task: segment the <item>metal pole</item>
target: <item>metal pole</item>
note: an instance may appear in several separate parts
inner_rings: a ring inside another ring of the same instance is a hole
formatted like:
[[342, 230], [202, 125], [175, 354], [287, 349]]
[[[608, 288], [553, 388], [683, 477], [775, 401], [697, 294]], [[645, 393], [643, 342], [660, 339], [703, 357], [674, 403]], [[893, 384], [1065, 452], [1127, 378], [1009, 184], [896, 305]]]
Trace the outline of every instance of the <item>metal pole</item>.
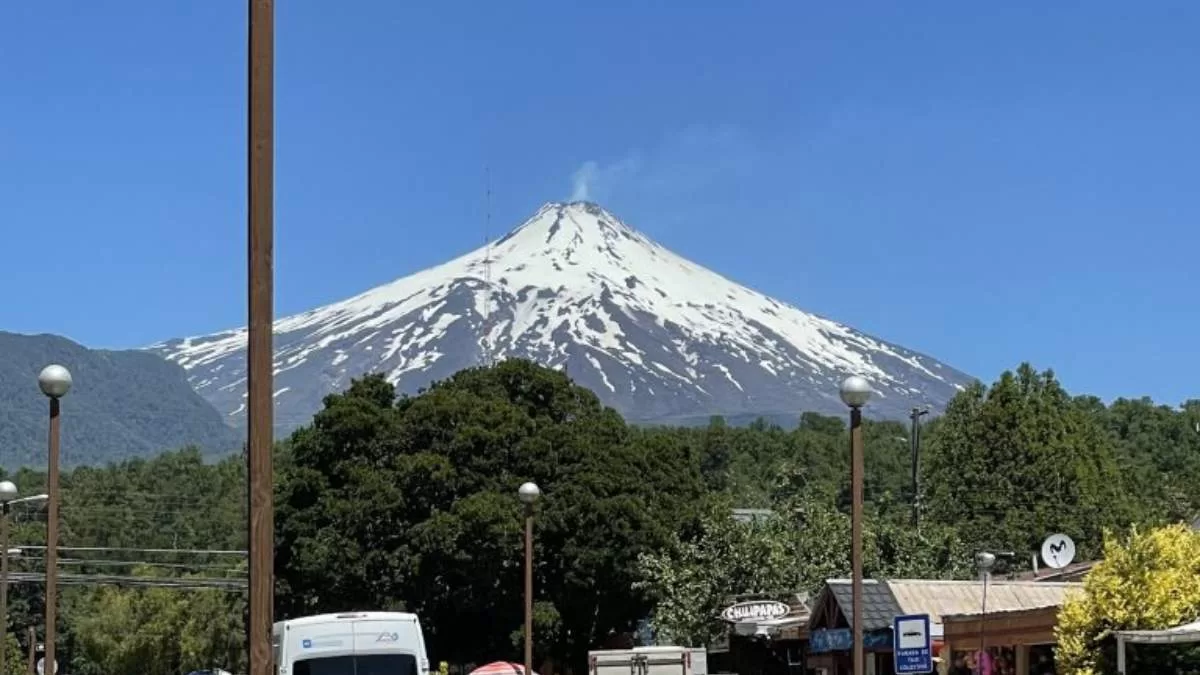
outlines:
[[910, 416], [912, 421], [911, 434], [911, 481], [913, 497], [912, 514], [913, 527], [919, 531], [921, 506], [920, 477], [920, 418], [929, 412], [918, 408], [913, 408]]
[[48, 475], [48, 513], [45, 564], [46, 587], [45, 594], [45, 648], [44, 652], [45, 674], [51, 675], [55, 673], [56, 656], [55, 649], [56, 632], [57, 586], [58, 512], [59, 497], [60, 402], [58, 398], [51, 397], [50, 402]]
[[863, 505], [864, 453], [862, 431], [862, 416], [860, 407], [851, 408], [851, 474], [852, 508], [852, 635], [853, 675], [864, 675], [865, 659], [863, 640]]
[[984, 570], [982, 573], [983, 576], [982, 603], [980, 625], [980, 643], [979, 656], [977, 660], [977, 671], [978, 675], [983, 675], [984, 671], [984, 664], [986, 645], [987, 596], [988, 586], [990, 571]]
[[525, 531], [525, 627], [524, 662], [525, 675], [532, 675], [533, 645], [533, 530], [534, 513], [532, 504], [526, 506]]
[[273, 439], [272, 372], [273, 350], [273, 105], [274, 25], [273, 0], [249, 0], [248, 95], [248, 387], [249, 577], [249, 675], [273, 675], [271, 636], [273, 617], [273, 550], [274, 546], [272, 452]]
[[8, 558], [9, 542], [9, 518], [10, 504], [6, 500], [0, 507], [0, 619], [3, 623], [0, 629], [0, 675], [7, 675], [6, 667], [8, 622], [8, 612], [7, 597], [9, 578], [9, 562]]

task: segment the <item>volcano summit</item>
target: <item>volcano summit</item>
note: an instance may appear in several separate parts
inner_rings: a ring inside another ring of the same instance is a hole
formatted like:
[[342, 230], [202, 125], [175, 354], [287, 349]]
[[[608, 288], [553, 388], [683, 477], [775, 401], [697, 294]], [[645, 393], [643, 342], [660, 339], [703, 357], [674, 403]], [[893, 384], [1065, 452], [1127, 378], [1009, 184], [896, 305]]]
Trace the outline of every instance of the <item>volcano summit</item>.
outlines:
[[[411, 392], [464, 368], [517, 356], [562, 369], [632, 421], [680, 422], [719, 414], [728, 416], [796, 414], [805, 411], [843, 414], [837, 385], [847, 374], [863, 374], [878, 392], [866, 410], [874, 417], [901, 417], [918, 404], [939, 410], [972, 378], [926, 356], [886, 342], [755, 292], [669, 251], [594, 203], [547, 203], [527, 221], [496, 242], [438, 266], [405, 277], [345, 300], [275, 321], [275, 393], [277, 426], [284, 431], [306, 424], [326, 394], [344, 389], [354, 377], [381, 371], [402, 392]], [[246, 332], [244, 328], [204, 336], [169, 340], [147, 348], [186, 368], [193, 387], [238, 427], [245, 422]]]

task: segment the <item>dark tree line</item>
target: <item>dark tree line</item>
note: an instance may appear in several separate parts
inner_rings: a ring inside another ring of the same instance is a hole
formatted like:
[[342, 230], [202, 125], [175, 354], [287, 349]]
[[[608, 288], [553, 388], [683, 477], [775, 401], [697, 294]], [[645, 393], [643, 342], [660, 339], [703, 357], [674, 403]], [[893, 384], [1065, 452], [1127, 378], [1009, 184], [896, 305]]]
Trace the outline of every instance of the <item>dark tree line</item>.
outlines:
[[[620, 643], [647, 616], [664, 632], [699, 641], [712, 626], [690, 619], [731, 593], [813, 590], [822, 578], [847, 573], [848, 434], [845, 420], [806, 413], [795, 430], [765, 424], [733, 428], [717, 418], [704, 428], [637, 428], [561, 374], [520, 360], [464, 371], [416, 396], [398, 396], [381, 376], [364, 377], [344, 393], [329, 396], [311, 424], [280, 443], [277, 452], [277, 616], [353, 609], [407, 609], [422, 614], [433, 659], [462, 663], [519, 657], [522, 618], [520, 483], [533, 479], [544, 491], [537, 508], [535, 636], [538, 659], [579, 668], [589, 647]], [[962, 576], [978, 547], [1022, 552], [1024, 565], [1043, 535], [1059, 530], [1076, 538], [1082, 558], [1099, 553], [1105, 529], [1169, 522], [1200, 515], [1200, 401], [1169, 408], [1144, 399], [1103, 402], [1066, 393], [1051, 373], [1023, 366], [992, 384], [970, 387], [923, 430], [922, 529], [913, 530], [908, 425], [897, 422], [866, 422], [868, 557], [872, 573], [896, 576]], [[245, 546], [245, 471], [240, 456], [209, 464], [194, 450], [96, 468], [79, 468], [64, 476], [63, 545], [112, 549], [66, 556], [71, 572], [156, 577], [243, 575], [245, 566], [236, 556], [149, 554], [145, 548], [239, 549]], [[242, 667], [241, 596], [224, 592], [82, 586], [68, 590], [61, 619], [73, 673], [113, 672], [152, 658], [157, 671]], [[40, 586], [14, 586], [10, 629], [39, 624]], [[45, 516], [30, 509], [16, 513], [15, 543], [40, 544]], [[738, 506], [769, 508], [777, 515], [756, 528], [739, 528], [723, 515]], [[25, 470], [14, 476], [26, 494], [39, 491], [43, 475]], [[768, 566], [740, 559], [730, 550], [758, 546]], [[13, 569], [39, 571], [36, 554]]]

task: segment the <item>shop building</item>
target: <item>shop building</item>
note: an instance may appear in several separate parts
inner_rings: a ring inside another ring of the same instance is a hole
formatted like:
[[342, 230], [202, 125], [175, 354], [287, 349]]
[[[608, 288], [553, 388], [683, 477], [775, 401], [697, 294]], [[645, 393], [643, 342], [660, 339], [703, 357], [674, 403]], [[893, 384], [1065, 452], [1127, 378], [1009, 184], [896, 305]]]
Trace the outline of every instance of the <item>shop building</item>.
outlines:
[[713, 673], [723, 672], [741, 675], [804, 675], [804, 647], [808, 637], [809, 609], [805, 596], [797, 595], [779, 601], [757, 599], [743, 600], [733, 603], [721, 613], [727, 627], [723, 639], [709, 647], [709, 670]]
[[1022, 609], [991, 609], [984, 615], [978, 611], [961, 614], [948, 614], [943, 616], [944, 645], [942, 655], [952, 665], [957, 659], [971, 665], [982, 648], [991, 664], [994, 675], [1052, 675], [1056, 672], [1054, 662], [1055, 630], [1059, 605]]
[[[946, 671], [957, 657], [973, 656], [981, 644], [994, 647], [998, 654], [1012, 654], [1006, 660], [1015, 675], [1039, 675], [1028, 667], [1028, 658], [1040, 659], [1042, 653], [1053, 644], [1053, 632], [1058, 608], [1068, 594], [1081, 587], [1080, 583], [1028, 581], [992, 581], [987, 584], [987, 617], [979, 617], [983, 606], [983, 584], [979, 581], [913, 580], [865, 580], [863, 588], [865, 670], [868, 675], [894, 675], [892, 624], [896, 615], [929, 614], [931, 639]], [[843, 675], [851, 672], [852, 623], [851, 586], [850, 580], [829, 580], [813, 604], [810, 622], [807, 667], [813, 675]], [[1017, 646], [1024, 655], [1025, 670], [1017, 670]], [[1008, 675], [1003, 670], [995, 675]]]

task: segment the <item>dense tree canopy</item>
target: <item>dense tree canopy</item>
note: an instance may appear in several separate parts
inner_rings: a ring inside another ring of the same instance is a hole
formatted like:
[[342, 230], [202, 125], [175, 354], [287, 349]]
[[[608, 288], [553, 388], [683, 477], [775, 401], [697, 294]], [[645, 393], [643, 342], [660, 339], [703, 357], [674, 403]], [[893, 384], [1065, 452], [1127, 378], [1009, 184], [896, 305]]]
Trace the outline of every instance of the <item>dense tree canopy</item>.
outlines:
[[973, 545], [1026, 552], [1035, 551], [1040, 540], [1053, 532], [1063, 532], [1075, 538], [1084, 557], [1097, 554], [1105, 526], [1123, 526], [1143, 515], [1121, 469], [1115, 438], [1104, 430], [1103, 422], [1066, 394], [1051, 372], [1039, 373], [1026, 364], [1013, 373], [1005, 373], [989, 390], [978, 384], [957, 396], [931, 430], [925, 462], [928, 512], [934, 519], [957, 527]]
[[[759, 422], [736, 428], [717, 418], [701, 428], [635, 428], [557, 372], [515, 361], [462, 372], [414, 396], [398, 396], [383, 377], [367, 376], [328, 400], [311, 423], [277, 445], [277, 617], [331, 610], [407, 608], [421, 613], [433, 661], [463, 662], [519, 658], [522, 623], [522, 511], [515, 489], [528, 479], [543, 487], [536, 520], [536, 656], [580, 669], [585, 650], [617, 639], [649, 617], [662, 635], [697, 644], [713, 634], [715, 609], [733, 595], [814, 591], [824, 578], [849, 574], [849, 436], [845, 420], [805, 413], [794, 430]], [[1139, 399], [1104, 404], [1095, 398], [1069, 395], [1050, 373], [1023, 366], [990, 385], [967, 388], [923, 432], [922, 518], [919, 530], [912, 526], [913, 492], [908, 424], [892, 421], [866, 421], [867, 574], [897, 577], [962, 577], [970, 574], [971, 555], [981, 547], [1014, 551], [1021, 567], [1044, 535], [1059, 530], [1076, 538], [1082, 558], [1101, 554], [1107, 529], [1120, 541], [1131, 525], [1150, 527], [1200, 515], [1200, 402], [1174, 408]], [[212, 463], [192, 449], [103, 467], [82, 467], [63, 474], [62, 543], [62, 573], [124, 581], [64, 586], [59, 650], [75, 675], [141, 670], [181, 674], [201, 666], [244, 672], [243, 597], [225, 590], [163, 588], [164, 578], [245, 579], [245, 562], [235, 554], [154, 551], [230, 551], [245, 548], [245, 470], [242, 456]], [[14, 510], [13, 543], [27, 548], [13, 573], [41, 573], [45, 514], [27, 504]], [[21, 581], [11, 590], [9, 629], [24, 650], [28, 625], [40, 628], [41, 585]], [[1103, 607], [1082, 613], [1077, 633], [1088, 651], [1105, 623]], [[1136, 555], [1106, 568], [1111, 586], [1140, 574]], [[756, 524], [738, 524], [729, 515], [733, 507], [768, 508], [774, 515]], [[44, 474], [26, 469], [13, 476], [24, 495], [44, 491]], [[163, 638], [183, 631], [187, 640]]]
[[[779, 503], [770, 515], [740, 523], [732, 517], [729, 501], [715, 501], [701, 520], [699, 533], [692, 536], [677, 536], [666, 549], [641, 557], [643, 583], [656, 601], [654, 623], [662, 638], [693, 646], [707, 645], [722, 629], [718, 611], [738, 596], [784, 597], [799, 594], [813, 596], [826, 579], [846, 576], [850, 566], [850, 517], [831, 503], [811, 498], [798, 498]], [[868, 577], [901, 578], [957, 578], [970, 572], [971, 555], [952, 528], [928, 527], [919, 532], [881, 510], [867, 518], [864, 541], [864, 572]]]
[[311, 427], [292, 438], [293, 466], [280, 490], [280, 533], [277, 566], [287, 614], [372, 607], [405, 607], [426, 617], [431, 647], [444, 658], [481, 661], [517, 654], [514, 639], [521, 627], [521, 508], [515, 489], [527, 479], [540, 484], [544, 495], [538, 506], [535, 574], [540, 606], [539, 645], [545, 657], [580, 660], [587, 648], [612, 634], [630, 630], [650, 609], [646, 597], [635, 589], [637, 555], [664, 547], [705, 492], [697, 447], [669, 435], [632, 432], [613, 410], [602, 408], [594, 395], [569, 383], [563, 375], [518, 360], [490, 368], [464, 371], [418, 396], [395, 400], [391, 387], [380, 377], [357, 380], [345, 394], [329, 397]]

